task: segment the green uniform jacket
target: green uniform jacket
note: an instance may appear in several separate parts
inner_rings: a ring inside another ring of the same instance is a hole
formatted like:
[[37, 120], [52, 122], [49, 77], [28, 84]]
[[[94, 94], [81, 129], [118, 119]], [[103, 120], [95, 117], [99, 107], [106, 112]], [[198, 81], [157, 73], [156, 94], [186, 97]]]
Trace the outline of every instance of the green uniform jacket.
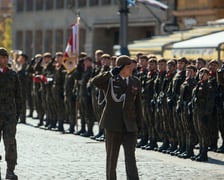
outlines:
[[[128, 85], [127, 86], [119, 75], [112, 77], [111, 72], [105, 72], [96, 76], [92, 80], [93, 84], [100, 89], [103, 89], [105, 93], [106, 104], [102, 113], [100, 123], [101, 128], [104, 128], [108, 130], [120, 132], [135, 132], [139, 131], [142, 127], [142, 117], [141, 96], [141, 92], [140, 81], [135, 77], [129, 77]], [[120, 95], [125, 94], [124, 101], [118, 102], [112, 97], [111, 86], [111, 82], [112, 80], [114, 95]]]

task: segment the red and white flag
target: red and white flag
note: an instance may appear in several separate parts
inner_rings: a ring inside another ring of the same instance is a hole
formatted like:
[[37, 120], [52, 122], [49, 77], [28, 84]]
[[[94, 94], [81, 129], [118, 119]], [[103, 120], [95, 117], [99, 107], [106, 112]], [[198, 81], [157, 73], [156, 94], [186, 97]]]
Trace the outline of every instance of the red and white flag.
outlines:
[[168, 6], [167, 5], [156, 0], [138, 0], [135, 2], [141, 3], [145, 5], [149, 5], [155, 7], [155, 8], [159, 8], [163, 10], [169, 9], [168, 8]]
[[69, 40], [66, 47], [64, 54], [64, 58], [67, 58], [73, 56], [78, 56], [79, 52], [79, 23], [75, 24], [72, 27], [72, 32], [69, 38]]

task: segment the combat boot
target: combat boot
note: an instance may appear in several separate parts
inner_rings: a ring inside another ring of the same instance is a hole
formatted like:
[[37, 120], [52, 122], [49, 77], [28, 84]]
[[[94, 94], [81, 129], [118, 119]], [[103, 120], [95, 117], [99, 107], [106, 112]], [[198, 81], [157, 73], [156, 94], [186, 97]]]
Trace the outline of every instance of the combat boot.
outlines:
[[163, 144], [158, 148], [158, 151], [161, 152], [168, 149], [169, 148], [169, 144], [168, 140], [164, 140]]
[[191, 157], [191, 160], [195, 160], [200, 156], [202, 152], [202, 147], [201, 149], [200, 147], [199, 152], [198, 154]]
[[207, 157], [208, 148], [207, 147], [203, 147], [202, 150], [201, 155], [200, 153], [200, 157], [199, 155], [195, 160], [200, 162], [204, 162], [208, 161], [208, 155]]
[[185, 159], [190, 158], [193, 156], [194, 156], [193, 147], [193, 146], [189, 146], [186, 151], [187, 152], [183, 153], [179, 156], [177, 157], [183, 158]]
[[12, 180], [17, 180], [18, 178], [16, 174], [14, 172], [14, 167], [16, 166], [11, 165], [7, 165], [7, 169], [5, 179]]

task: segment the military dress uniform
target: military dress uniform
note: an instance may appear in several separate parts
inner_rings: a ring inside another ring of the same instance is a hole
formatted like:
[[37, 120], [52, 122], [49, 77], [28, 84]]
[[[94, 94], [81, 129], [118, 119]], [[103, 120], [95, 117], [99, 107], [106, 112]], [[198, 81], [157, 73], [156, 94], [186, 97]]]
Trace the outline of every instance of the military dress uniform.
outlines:
[[[116, 169], [120, 146], [123, 145], [125, 154], [125, 162], [126, 167], [127, 179], [139, 180], [138, 173], [136, 164], [135, 153], [135, 148], [137, 141], [137, 135], [142, 126], [142, 120], [141, 97], [141, 88], [140, 82], [137, 78], [130, 76], [126, 79], [120, 76], [115, 70], [122, 71], [119, 67], [110, 72], [106, 72], [98, 75], [92, 79], [93, 84], [99, 88], [104, 90], [106, 98], [106, 104], [103, 111], [100, 122], [100, 126], [105, 129], [106, 139], [106, 150], [107, 156], [106, 161], [106, 172], [107, 180], [116, 180]], [[123, 66], [130, 64], [130, 60], [128, 56], [120, 56], [117, 65]]]

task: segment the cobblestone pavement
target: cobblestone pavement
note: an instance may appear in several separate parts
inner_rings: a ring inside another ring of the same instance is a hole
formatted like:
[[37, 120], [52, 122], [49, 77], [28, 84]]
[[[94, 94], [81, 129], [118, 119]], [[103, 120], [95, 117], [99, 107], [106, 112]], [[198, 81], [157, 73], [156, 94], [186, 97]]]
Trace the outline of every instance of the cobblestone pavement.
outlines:
[[[91, 139], [69, 134], [62, 134], [58, 132], [35, 128], [37, 121], [35, 120], [27, 119], [28, 125], [18, 124], [17, 129], [18, 162], [18, 164], [15, 171], [20, 180], [37, 180], [41, 179], [48, 180], [54, 179], [61, 180], [105, 180], [105, 149], [104, 142], [98, 142]], [[206, 163], [195, 162], [190, 160], [185, 160], [175, 157], [157, 152], [138, 149], [136, 151], [137, 164], [139, 172], [140, 180], [188, 180], [192, 179], [203, 180], [207, 180], [224, 179], [224, 154], [218, 154], [213, 152], [209, 152], [209, 161]], [[121, 147], [117, 170], [117, 180], [125, 180], [126, 178], [123, 150]], [[6, 164], [4, 160], [3, 142], [2, 144], [1, 142], [0, 149], [3, 155], [3, 159], [0, 165], [1, 167], [2, 177], [5, 177], [5, 170]]]

